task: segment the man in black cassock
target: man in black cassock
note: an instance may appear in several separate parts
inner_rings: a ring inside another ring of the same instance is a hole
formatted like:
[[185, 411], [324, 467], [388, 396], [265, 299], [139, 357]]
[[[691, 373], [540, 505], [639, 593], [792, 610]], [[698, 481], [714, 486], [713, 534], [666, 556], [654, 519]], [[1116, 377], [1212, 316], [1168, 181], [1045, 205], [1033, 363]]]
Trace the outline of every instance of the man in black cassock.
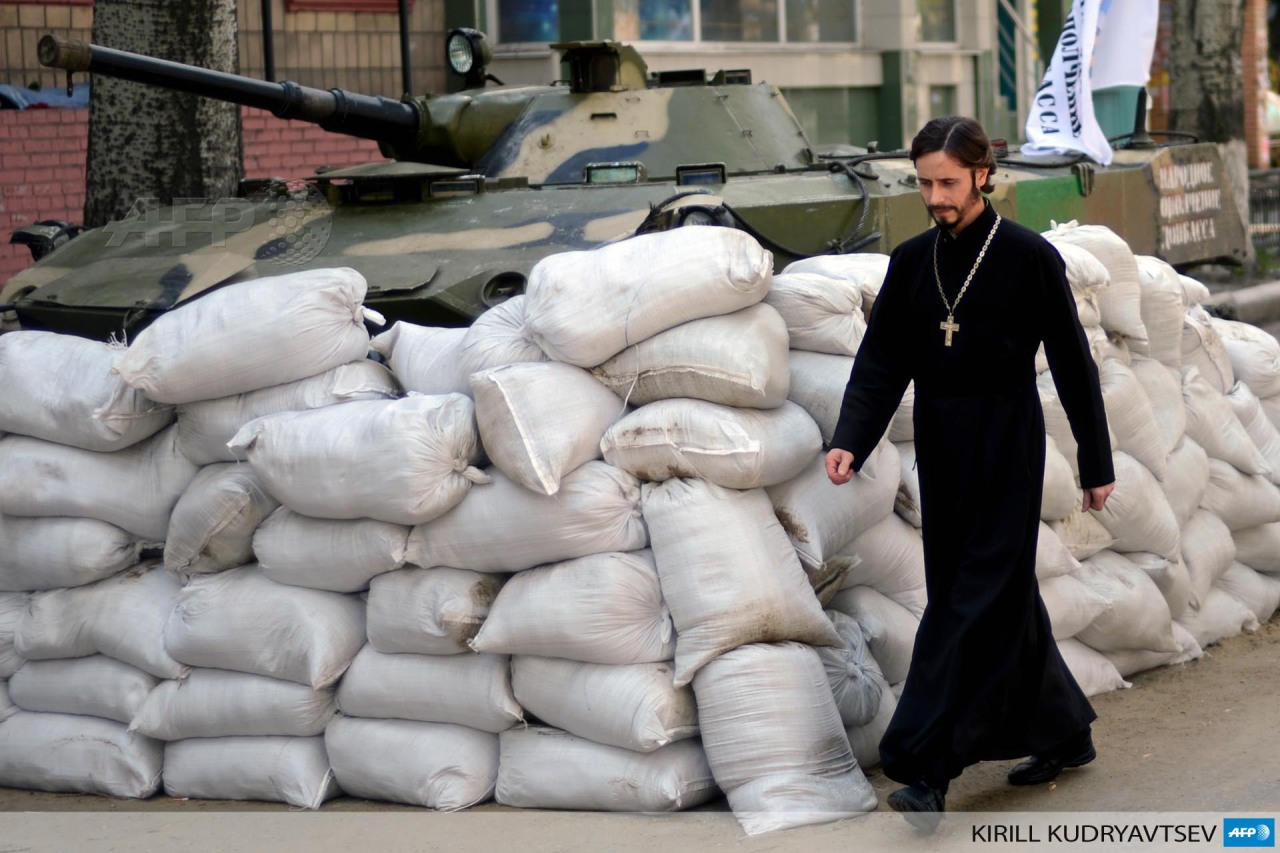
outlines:
[[1035, 563], [1045, 459], [1045, 427], [1036, 383], [1035, 356], [1042, 341], [1059, 395], [1076, 439], [1083, 508], [1101, 510], [1115, 483], [1099, 375], [1078, 317], [1061, 256], [1039, 233], [1000, 217], [981, 192], [990, 192], [995, 160], [985, 131], [972, 119], [954, 117], [930, 121], [911, 144], [921, 195], [937, 226], [903, 243], [894, 252], [853, 367], [827, 461], [828, 476], [838, 485], [848, 481], [878, 444], [910, 380], [915, 380], [914, 420], [928, 601], [916, 636], [913, 659], [899, 704], [879, 747], [885, 775], [908, 786], [892, 793], [888, 803], [921, 830], [937, 828], [949, 782], [971, 763], [1032, 756], [1009, 773], [1011, 784], [1047, 783], [1065, 767], [1079, 767], [1095, 758], [1089, 727], [1096, 715], [1060, 655], [1036, 582]]

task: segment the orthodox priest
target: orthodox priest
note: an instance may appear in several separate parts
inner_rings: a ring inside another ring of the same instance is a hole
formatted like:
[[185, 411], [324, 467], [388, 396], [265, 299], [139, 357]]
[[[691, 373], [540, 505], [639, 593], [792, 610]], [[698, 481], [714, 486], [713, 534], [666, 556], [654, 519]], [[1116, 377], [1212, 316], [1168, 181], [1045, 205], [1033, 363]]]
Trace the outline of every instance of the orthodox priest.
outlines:
[[910, 150], [923, 200], [936, 225], [895, 249], [850, 376], [826, 465], [832, 483], [848, 482], [880, 440], [910, 380], [915, 380], [914, 429], [922, 509], [927, 603], [916, 637], [913, 658], [899, 704], [879, 747], [885, 775], [907, 786], [892, 793], [887, 802], [919, 829], [933, 831], [941, 817], [949, 782], [973, 762], [1033, 756], [1009, 772], [1011, 784], [1047, 783], [1066, 767], [1079, 767], [1095, 758], [1089, 726], [1097, 716], [1061, 658], [1036, 581], [1035, 567], [1045, 456], [1045, 427], [1036, 383], [1035, 356], [1042, 341], [1059, 395], [1076, 439], [1083, 510], [1101, 510], [1115, 483], [1100, 381], [1057, 250], [1034, 231], [1001, 217], [982, 193], [991, 191], [996, 162], [987, 134], [973, 118], [951, 117], [930, 121], [914, 139]]

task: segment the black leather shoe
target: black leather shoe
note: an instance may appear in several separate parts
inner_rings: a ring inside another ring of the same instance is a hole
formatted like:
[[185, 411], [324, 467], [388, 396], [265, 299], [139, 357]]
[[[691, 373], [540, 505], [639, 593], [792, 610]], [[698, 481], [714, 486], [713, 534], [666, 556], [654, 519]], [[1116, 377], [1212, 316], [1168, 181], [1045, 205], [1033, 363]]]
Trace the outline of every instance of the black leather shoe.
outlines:
[[1010, 784], [1021, 786], [1046, 783], [1056, 778], [1063, 769], [1080, 767], [1093, 761], [1096, 757], [1096, 751], [1090, 738], [1082, 746], [1077, 744], [1070, 751], [1047, 753], [1042, 756], [1035, 756], [1015, 766], [1008, 774], [1008, 780]]
[[895, 811], [902, 813], [909, 824], [922, 833], [931, 834], [937, 829], [945, 809], [945, 796], [942, 792], [923, 783], [917, 783], [892, 792], [887, 798], [888, 805]]

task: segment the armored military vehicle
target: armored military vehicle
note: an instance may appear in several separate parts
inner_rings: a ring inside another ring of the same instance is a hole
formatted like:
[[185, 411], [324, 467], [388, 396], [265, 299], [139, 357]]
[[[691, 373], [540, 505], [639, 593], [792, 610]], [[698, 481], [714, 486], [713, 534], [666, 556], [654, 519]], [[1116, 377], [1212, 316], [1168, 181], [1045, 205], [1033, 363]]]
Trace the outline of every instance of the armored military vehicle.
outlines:
[[[271, 110], [279, 117], [315, 122], [328, 130], [376, 140], [388, 161], [314, 174], [301, 181], [245, 181], [241, 197], [141, 211], [70, 240], [7, 283], [0, 304], [23, 327], [66, 331], [97, 338], [132, 333], [165, 311], [214, 287], [299, 269], [349, 265], [370, 283], [367, 303], [390, 319], [463, 326], [491, 306], [522, 291], [529, 270], [542, 257], [657, 230], [694, 225], [734, 227], [747, 231], [773, 252], [778, 269], [796, 258], [825, 253], [884, 252], [929, 225], [906, 154], [850, 147], [826, 156], [815, 150], [780, 91], [743, 70], [650, 72], [635, 48], [610, 41], [560, 43], [565, 79], [546, 86], [487, 86], [489, 49], [482, 33], [458, 29], [448, 34], [447, 60], [465, 86], [457, 93], [391, 99], [245, 78], [48, 36], [39, 45], [44, 65], [123, 78]], [[1244, 258], [1245, 235], [1215, 146], [1198, 143], [1160, 147], [1150, 143], [1119, 150], [1108, 168], [1080, 159], [1036, 160], [1011, 153], [1001, 159], [993, 200], [1001, 213], [1042, 231], [1055, 219], [1105, 224], [1121, 234], [1138, 253], [1156, 254], [1175, 264]]]

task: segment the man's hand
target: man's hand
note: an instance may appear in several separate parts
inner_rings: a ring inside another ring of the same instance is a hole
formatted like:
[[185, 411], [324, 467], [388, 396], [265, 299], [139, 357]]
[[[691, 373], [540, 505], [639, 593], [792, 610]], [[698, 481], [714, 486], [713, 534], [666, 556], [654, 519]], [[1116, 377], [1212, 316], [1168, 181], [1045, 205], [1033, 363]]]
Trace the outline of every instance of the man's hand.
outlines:
[[832, 483], [836, 485], [842, 485], [850, 481], [853, 476], [854, 455], [848, 451], [833, 447], [826, 456], [826, 473]]
[[[1098, 487], [1083, 490], [1083, 511], [1094, 510], [1101, 511], [1104, 507], [1106, 501], [1113, 491], [1115, 487], [1114, 481], [1113, 483]], [[828, 467], [830, 467], [829, 456], [828, 458]]]

